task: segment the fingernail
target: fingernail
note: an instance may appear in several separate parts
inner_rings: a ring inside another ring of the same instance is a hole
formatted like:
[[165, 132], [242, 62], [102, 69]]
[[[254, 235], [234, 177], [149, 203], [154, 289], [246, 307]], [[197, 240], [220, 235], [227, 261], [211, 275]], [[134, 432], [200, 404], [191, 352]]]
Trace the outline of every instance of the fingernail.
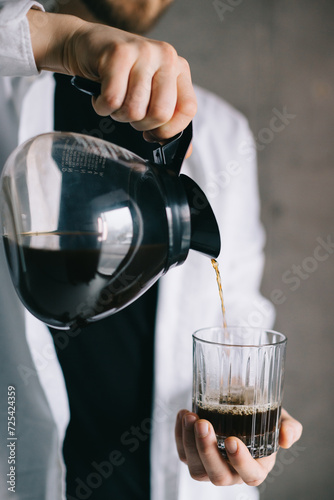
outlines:
[[202, 438], [206, 437], [209, 433], [209, 426], [207, 422], [202, 421], [198, 421], [195, 426], [195, 431], [197, 436], [201, 438]]
[[194, 423], [197, 419], [196, 416], [192, 415], [186, 415], [184, 418], [184, 423], [186, 428], [188, 428], [192, 427]]
[[238, 445], [236, 440], [231, 438], [227, 440], [225, 440], [225, 447], [228, 453], [230, 454], [234, 454], [236, 453], [238, 449]]

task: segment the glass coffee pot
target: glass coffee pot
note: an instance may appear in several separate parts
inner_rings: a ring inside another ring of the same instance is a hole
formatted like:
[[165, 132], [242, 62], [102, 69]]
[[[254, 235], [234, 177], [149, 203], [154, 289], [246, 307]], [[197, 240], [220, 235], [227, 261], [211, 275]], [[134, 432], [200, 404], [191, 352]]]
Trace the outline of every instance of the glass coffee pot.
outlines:
[[154, 162], [150, 162], [123, 148], [97, 138], [79, 134], [55, 132], [36, 136], [18, 147], [7, 160], [1, 179], [1, 215], [3, 239], [10, 272], [15, 288], [22, 302], [33, 315], [52, 327], [63, 329], [74, 328], [115, 313], [134, 301], [171, 268], [184, 262], [191, 248], [213, 258], [217, 257], [220, 251], [220, 237], [216, 219], [205, 195], [193, 180], [179, 172], [192, 136], [191, 124], [182, 133], [154, 151]]

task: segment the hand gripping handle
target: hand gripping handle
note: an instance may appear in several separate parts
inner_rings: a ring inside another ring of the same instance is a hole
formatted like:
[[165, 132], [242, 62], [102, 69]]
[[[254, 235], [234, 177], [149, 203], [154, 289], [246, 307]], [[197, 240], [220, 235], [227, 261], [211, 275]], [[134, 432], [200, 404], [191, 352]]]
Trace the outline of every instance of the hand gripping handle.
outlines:
[[[192, 121], [186, 128], [178, 134], [167, 140], [156, 149], [153, 152], [154, 163], [157, 165], [163, 165], [174, 171], [178, 175], [192, 139]], [[72, 85], [81, 91], [92, 96], [98, 96], [101, 92], [101, 84], [98, 82], [86, 79], [75, 75], [71, 80]], [[117, 122], [114, 123], [117, 127]]]

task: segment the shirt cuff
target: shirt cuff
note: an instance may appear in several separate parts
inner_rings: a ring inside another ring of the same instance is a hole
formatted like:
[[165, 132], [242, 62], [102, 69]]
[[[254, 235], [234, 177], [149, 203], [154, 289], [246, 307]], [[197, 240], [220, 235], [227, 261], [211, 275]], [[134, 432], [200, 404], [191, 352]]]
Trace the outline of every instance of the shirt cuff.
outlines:
[[0, 11], [0, 76], [27, 76], [36, 75], [39, 73], [35, 62], [32, 48], [29, 24], [26, 15], [31, 8], [36, 8], [44, 11], [42, 4], [35, 1], [19, 0], [17, 1], [5, 2]]

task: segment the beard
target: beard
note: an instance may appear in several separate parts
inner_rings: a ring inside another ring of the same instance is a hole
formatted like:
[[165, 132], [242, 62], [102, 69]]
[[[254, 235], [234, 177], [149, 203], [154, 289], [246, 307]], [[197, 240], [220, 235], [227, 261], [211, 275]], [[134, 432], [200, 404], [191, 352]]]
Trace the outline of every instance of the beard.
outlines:
[[94, 16], [99, 21], [110, 26], [130, 32], [138, 34], [143, 34], [151, 29], [162, 15], [173, 0], [80, 0]]

